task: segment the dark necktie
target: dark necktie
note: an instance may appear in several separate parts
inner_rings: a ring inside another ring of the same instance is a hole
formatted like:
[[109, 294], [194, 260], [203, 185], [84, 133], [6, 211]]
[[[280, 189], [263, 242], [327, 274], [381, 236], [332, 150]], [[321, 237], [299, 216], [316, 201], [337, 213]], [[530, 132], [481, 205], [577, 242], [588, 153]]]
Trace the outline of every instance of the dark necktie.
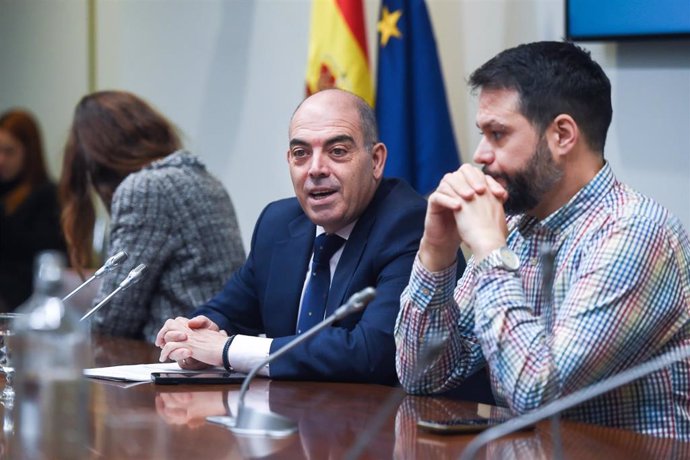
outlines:
[[331, 280], [330, 271], [330, 260], [335, 253], [344, 244], [345, 240], [336, 234], [329, 234], [323, 233], [315, 239], [314, 248], [314, 253], [312, 265], [304, 296], [297, 326], [297, 333], [300, 334], [306, 331], [323, 320], [326, 308], [328, 294]]

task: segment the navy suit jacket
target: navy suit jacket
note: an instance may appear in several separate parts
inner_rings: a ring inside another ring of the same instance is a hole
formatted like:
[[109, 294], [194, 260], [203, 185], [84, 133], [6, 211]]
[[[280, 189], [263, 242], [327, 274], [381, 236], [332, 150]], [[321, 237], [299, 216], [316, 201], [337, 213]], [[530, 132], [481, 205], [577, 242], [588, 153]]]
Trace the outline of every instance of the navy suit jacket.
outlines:
[[[358, 220], [345, 246], [333, 277], [327, 303], [326, 315], [330, 315], [354, 293], [368, 286], [376, 287], [377, 296], [363, 311], [346, 317], [270, 364], [271, 378], [368, 382], [390, 384], [397, 383], [393, 329], [400, 305], [400, 295], [408, 283], [412, 265], [423, 232], [426, 201], [404, 182], [396, 179], [384, 179], [378, 188], [372, 201]], [[278, 350], [294, 338], [301, 296], [315, 236], [315, 226], [304, 213], [295, 197], [271, 203], [263, 211], [256, 224], [247, 261], [231, 278], [220, 293], [196, 311], [194, 315], [205, 315], [230, 334], [256, 335], [263, 333], [272, 339], [271, 352]], [[464, 260], [459, 252], [459, 277], [464, 269]]]

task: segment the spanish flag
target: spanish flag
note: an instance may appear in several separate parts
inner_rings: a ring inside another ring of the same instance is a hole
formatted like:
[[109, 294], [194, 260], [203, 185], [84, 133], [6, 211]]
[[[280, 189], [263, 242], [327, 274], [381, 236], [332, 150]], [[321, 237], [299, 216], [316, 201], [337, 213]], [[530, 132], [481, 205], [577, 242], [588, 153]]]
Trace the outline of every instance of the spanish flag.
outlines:
[[307, 96], [323, 89], [337, 87], [357, 94], [373, 106], [374, 99], [371, 75], [369, 66], [362, 0], [314, 0], [312, 6], [310, 39], [306, 77]]

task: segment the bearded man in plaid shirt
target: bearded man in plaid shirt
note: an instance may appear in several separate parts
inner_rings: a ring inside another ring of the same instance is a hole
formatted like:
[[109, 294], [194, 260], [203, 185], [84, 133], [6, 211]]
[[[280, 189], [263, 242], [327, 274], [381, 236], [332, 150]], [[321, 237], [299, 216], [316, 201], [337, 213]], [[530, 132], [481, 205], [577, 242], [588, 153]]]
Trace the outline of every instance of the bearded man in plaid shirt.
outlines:
[[[508, 407], [516, 414], [528, 412], [546, 403], [690, 343], [690, 242], [678, 219], [655, 202], [618, 181], [604, 157], [604, 146], [612, 115], [610, 82], [599, 65], [582, 49], [568, 42], [537, 42], [503, 51], [471, 74], [470, 85], [480, 93], [476, 121], [482, 136], [473, 158], [483, 169], [467, 165], [445, 176], [428, 201], [425, 230], [395, 328], [397, 371], [403, 385], [410, 393], [425, 394], [449, 391], [486, 364], [497, 403]], [[573, 419], [665, 437], [690, 440], [690, 362], [685, 360], [587, 402], [563, 415]], [[454, 280], [456, 248], [463, 242], [474, 254], [457, 286]], [[445, 340], [439, 356], [420, 373], [417, 358], [423, 356], [424, 345]], [[554, 256], [544, 258], [544, 247]]]

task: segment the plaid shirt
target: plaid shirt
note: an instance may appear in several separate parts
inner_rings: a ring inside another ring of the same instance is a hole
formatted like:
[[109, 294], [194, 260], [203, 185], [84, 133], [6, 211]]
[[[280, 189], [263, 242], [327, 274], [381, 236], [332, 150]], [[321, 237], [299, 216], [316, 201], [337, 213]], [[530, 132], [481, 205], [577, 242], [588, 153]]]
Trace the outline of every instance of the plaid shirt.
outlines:
[[[402, 308], [395, 327], [398, 375], [410, 393], [437, 393], [454, 387], [488, 362], [493, 392], [499, 404], [508, 406], [514, 413], [524, 413], [558, 397], [573, 392], [682, 345], [690, 344], [690, 240], [678, 220], [654, 201], [617, 182], [608, 164], [567, 204], [540, 222], [526, 215], [510, 217], [508, 243], [522, 262], [517, 273], [471, 260], [464, 275], [454, 287], [454, 266], [432, 274], [416, 260], [408, 287], [402, 295]], [[565, 414], [569, 418], [656, 435], [690, 440], [690, 362], [683, 361], [583, 404]], [[544, 243], [556, 250], [555, 275], [550, 304], [542, 292], [543, 264], [538, 252]], [[418, 377], [416, 358], [425, 343], [447, 337], [447, 343], [435, 362]]]

